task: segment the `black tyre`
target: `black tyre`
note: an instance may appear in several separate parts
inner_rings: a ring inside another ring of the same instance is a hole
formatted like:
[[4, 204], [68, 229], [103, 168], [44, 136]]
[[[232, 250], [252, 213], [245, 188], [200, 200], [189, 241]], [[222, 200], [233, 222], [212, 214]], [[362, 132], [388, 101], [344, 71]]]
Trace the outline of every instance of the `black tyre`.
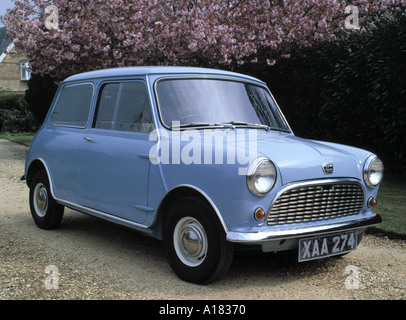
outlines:
[[170, 209], [166, 217], [164, 236], [164, 242], [167, 258], [172, 268], [179, 278], [185, 281], [200, 284], [207, 284], [213, 282], [225, 273], [228, 269], [233, 258], [233, 245], [226, 240], [226, 236], [224, 230], [212, 209], [206, 202], [196, 198], [187, 198], [175, 203]]
[[30, 187], [29, 200], [31, 213], [35, 223], [39, 228], [44, 229], [52, 229], [58, 227], [63, 217], [64, 210], [64, 206], [57, 203], [53, 198], [50, 191], [49, 182], [47, 175], [45, 171], [38, 171], [34, 176], [31, 183]]

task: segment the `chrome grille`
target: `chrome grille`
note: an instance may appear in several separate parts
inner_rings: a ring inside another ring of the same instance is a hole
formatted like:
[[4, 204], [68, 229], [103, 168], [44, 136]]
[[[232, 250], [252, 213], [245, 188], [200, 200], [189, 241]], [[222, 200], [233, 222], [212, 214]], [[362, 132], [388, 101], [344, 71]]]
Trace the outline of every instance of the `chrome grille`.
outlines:
[[364, 202], [364, 193], [361, 185], [354, 182], [316, 184], [290, 188], [281, 194], [269, 210], [267, 220], [267, 225], [276, 225], [316, 221], [358, 214], [362, 209]]

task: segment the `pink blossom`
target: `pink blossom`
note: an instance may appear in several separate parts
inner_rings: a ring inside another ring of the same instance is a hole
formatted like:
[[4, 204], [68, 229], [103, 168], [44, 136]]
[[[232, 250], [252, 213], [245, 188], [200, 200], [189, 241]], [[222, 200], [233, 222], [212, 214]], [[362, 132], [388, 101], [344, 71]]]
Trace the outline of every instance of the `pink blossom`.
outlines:
[[272, 66], [276, 64], [276, 60], [274, 59], [267, 59], [266, 61], [269, 66]]
[[[338, 32], [344, 30], [346, 0], [326, 0], [269, 1], [253, 0], [237, 1], [215, 0], [179, 0], [172, 2], [161, 0], [53, 0], [59, 11], [59, 30], [48, 30], [45, 26], [46, 15], [43, 10], [51, 2], [43, 0], [15, 1], [15, 6], [2, 19], [7, 27], [9, 37], [15, 39], [16, 48], [30, 59], [34, 73], [47, 74], [58, 79], [62, 79], [71, 74], [88, 70], [128, 65], [191, 65], [234, 68], [245, 63], [253, 63], [272, 66], [280, 59], [289, 58], [290, 49], [295, 46], [310, 46], [318, 41], [334, 40]], [[400, 10], [406, 8], [406, 0], [352, 0], [351, 4], [359, 7], [361, 31], [369, 27], [372, 17], [382, 16], [391, 9]], [[69, 66], [65, 65], [69, 60]]]

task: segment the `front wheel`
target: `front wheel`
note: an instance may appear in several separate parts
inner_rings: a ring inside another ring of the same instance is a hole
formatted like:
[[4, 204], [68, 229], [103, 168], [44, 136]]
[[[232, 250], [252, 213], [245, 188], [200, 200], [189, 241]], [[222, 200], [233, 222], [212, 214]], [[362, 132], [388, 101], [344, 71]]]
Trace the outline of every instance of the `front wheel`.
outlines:
[[172, 206], [168, 213], [166, 220], [164, 234], [164, 244], [168, 260], [172, 268], [179, 278], [186, 281], [199, 284], [207, 284], [213, 282], [227, 271], [231, 263], [233, 256], [233, 247], [231, 243], [226, 240], [225, 232], [222, 227], [210, 206], [205, 202], [196, 198], [188, 198], [179, 201]]
[[45, 171], [38, 171], [34, 176], [31, 183], [30, 188], [30, 193], [29, 200], [31, 213], [35, 223], [39, 228], [44, 229], [52, 229], [58, 227], [62, 219], [64, 211], [64, 207], [56, 202], [51, 195], [49, 183], [47, 175]]

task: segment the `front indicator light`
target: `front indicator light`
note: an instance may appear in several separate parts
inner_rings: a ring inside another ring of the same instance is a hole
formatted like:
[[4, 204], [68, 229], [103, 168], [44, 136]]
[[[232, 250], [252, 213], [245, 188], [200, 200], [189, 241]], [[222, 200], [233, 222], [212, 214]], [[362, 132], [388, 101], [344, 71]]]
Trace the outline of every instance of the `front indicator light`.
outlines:
[[375, 198], [371, 197], [370, 197], [367, 202], [367, 204], [369, 208], [377, 206], [377, 200]]
[[257, 208], [255, 211], [254, 216], [255, 220], [259, 221], [260, 220], [264, 219], [266, 214], [264, 210], [261, 208]]

